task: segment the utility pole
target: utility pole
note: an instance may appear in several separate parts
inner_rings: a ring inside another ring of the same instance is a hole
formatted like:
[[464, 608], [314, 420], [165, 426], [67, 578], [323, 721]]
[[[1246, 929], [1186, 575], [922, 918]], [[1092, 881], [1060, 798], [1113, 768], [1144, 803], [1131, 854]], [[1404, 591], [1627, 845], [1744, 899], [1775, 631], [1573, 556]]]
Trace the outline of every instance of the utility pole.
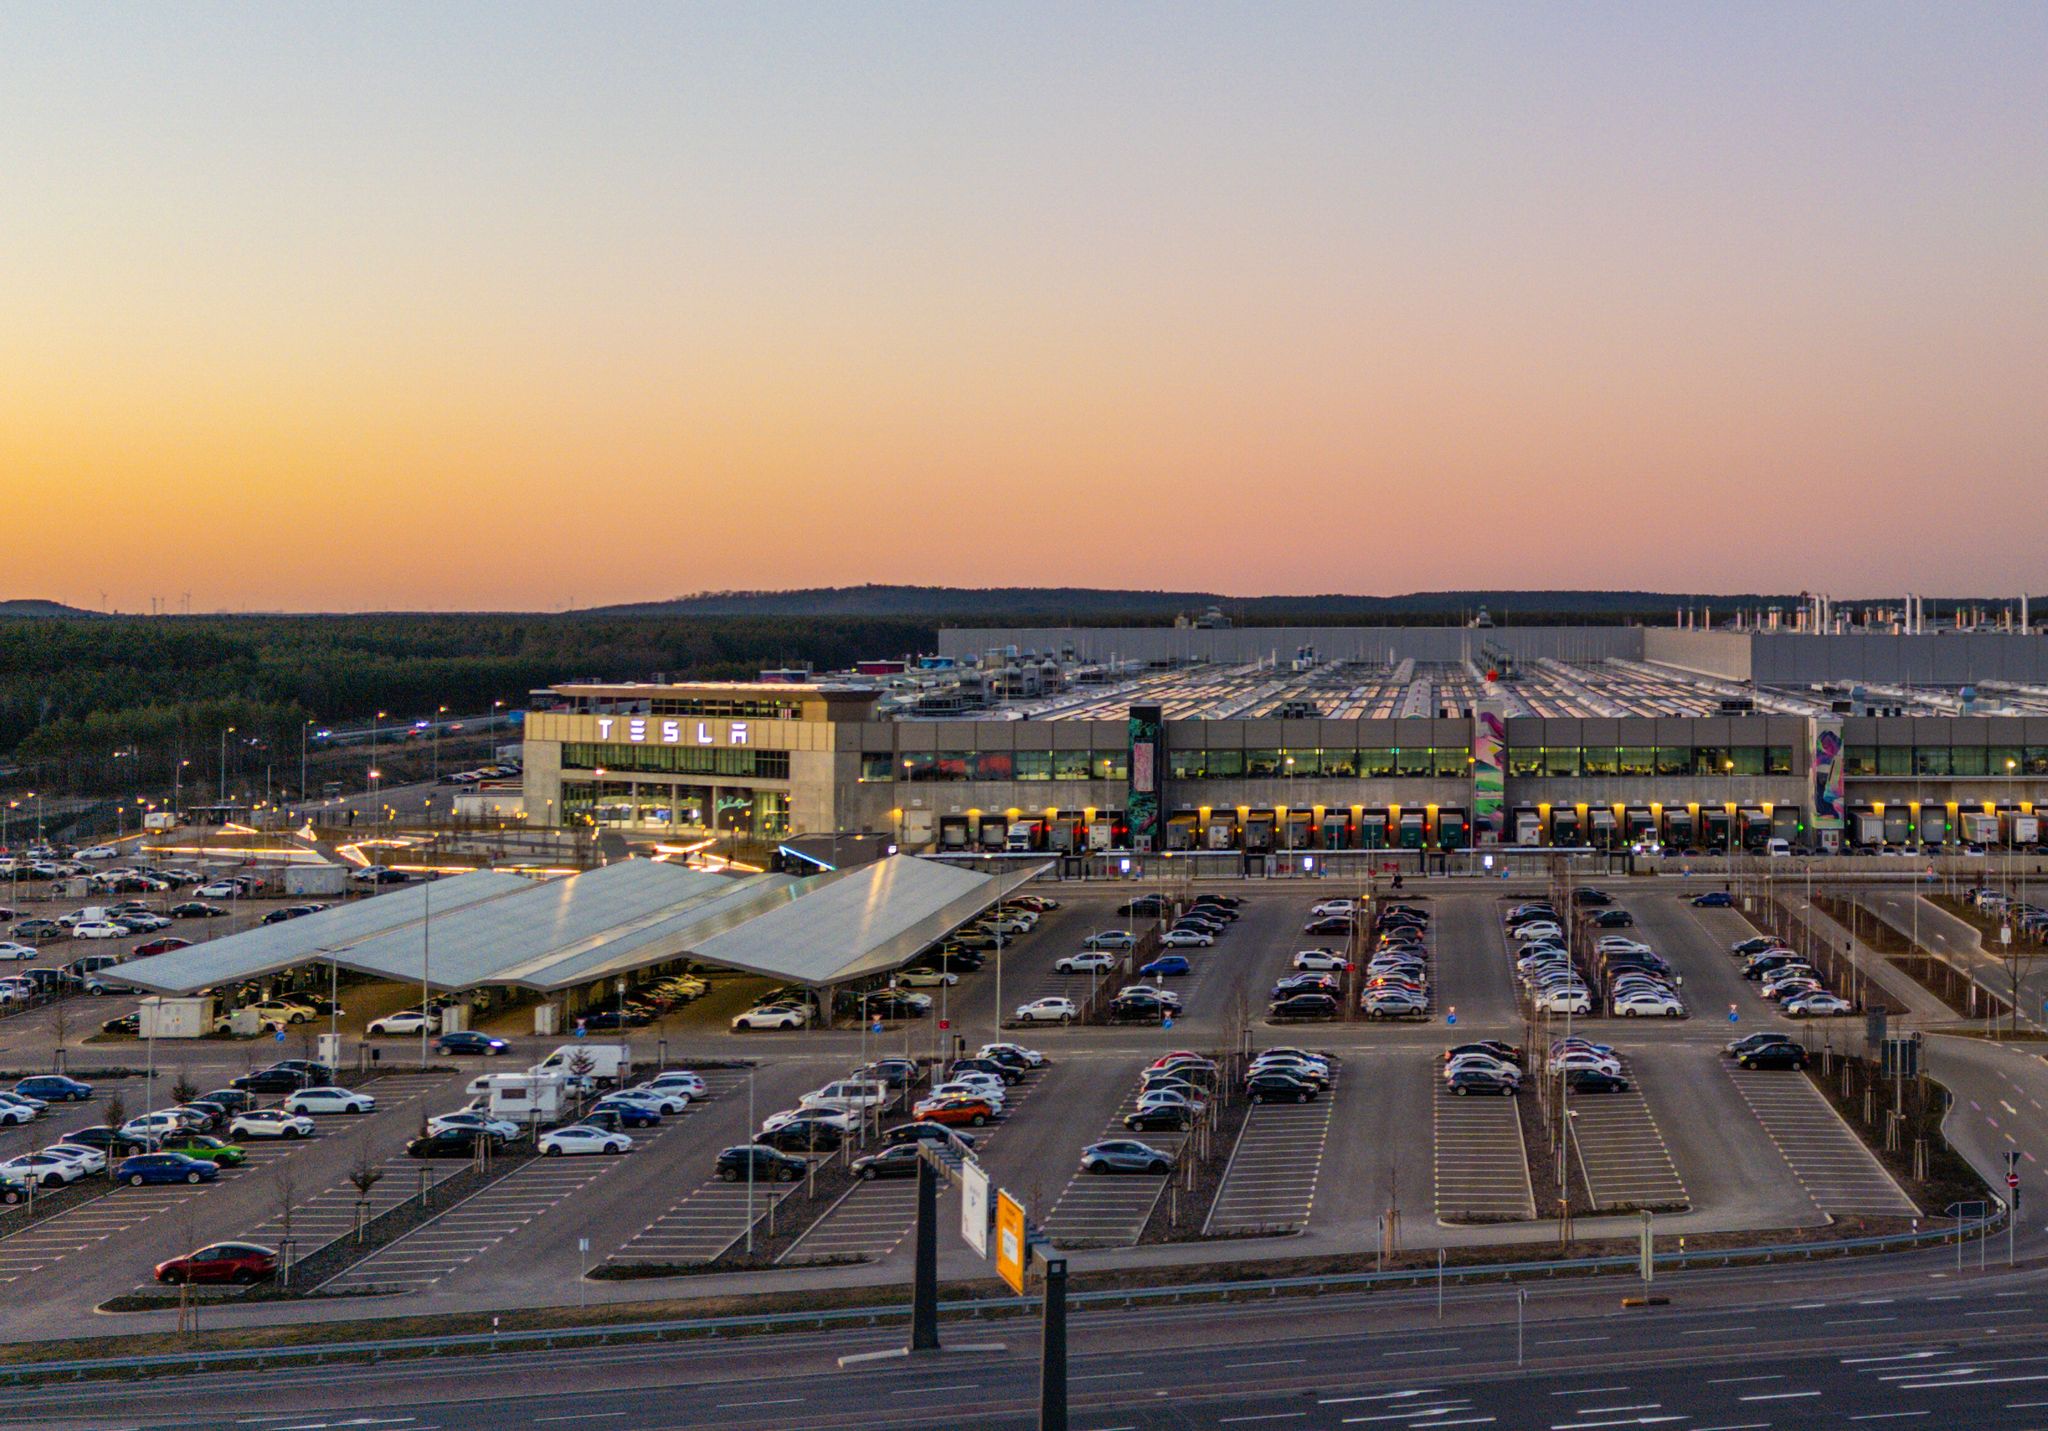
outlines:
[[1044, 1276], [1043, 1317], [1040, 1392], [1040, 1431], [1068, 1431], [1067, 1306], [1067, 1260], [1064, 1255], [1043, 1256]]

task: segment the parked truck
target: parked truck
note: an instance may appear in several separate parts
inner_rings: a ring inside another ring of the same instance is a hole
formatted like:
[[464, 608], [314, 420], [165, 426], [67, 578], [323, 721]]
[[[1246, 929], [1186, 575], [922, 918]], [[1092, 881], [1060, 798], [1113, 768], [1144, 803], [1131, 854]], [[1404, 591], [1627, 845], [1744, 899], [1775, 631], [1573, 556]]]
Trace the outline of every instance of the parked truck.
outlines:
[[343, 896], [349, 891], [348, 866], [335, 864], [301, 865], [294, 864], [286, 867], [282, 874], [283, 891], [286, 896]]
[[1960, 814], [1961, 833], [1965, 843], [1983, 845], [1997, 844], [2000, 839], [2000, 825], [1996, 814], [1965, 811]]
[[2013, 847], [2034, 847], [2040, 843], [2040, 830], [2039, 817], [2034, 814], [2014, 811], [2005, 814], [2006, 841]]
[[1885, 842], [1886, 831], [1884, 817], [1877, 813], [1860, 811], [1853, 813], [1854, 843], [1860, 846], [1882, 846]]
[[556, 1074], [529, 1074], [492, 1074], [480, 1080], [485, 1086], [477, 1093], [485, 1099], [489, 1116], [517, 1123], [529, 1131], [561, 1120], [569, 1101], [568, 1077]]

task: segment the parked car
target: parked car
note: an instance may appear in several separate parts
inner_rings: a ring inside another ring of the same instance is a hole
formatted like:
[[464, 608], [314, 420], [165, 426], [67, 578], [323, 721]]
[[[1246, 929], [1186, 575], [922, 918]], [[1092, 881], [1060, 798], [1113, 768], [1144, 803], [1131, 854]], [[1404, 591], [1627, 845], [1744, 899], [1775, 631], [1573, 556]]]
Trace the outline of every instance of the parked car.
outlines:
[[1091, 950], [1077, 954], [1063, 957], [1055, 961], [1054, 968], [1056, 973], [1071, 974], [1112, 971], [1117, 968], [1120, 962], [1116, 956], [1106, 951]]
[[239, 1145], [225, 1141], [213, 1135], [193, 1130], [176, 1130], [165, 1134], [157, 1139], [157, 1150], [178, 1153], [225, 1167], [238, 1166], [246, 1162], [246, 1151]]
[[1734, 903], [1732, 893], [1725, 891], [1709, 891], [1694, 896], [1690, 902], [1695, 907], [1730, 908]]
[[375, 1097], [335, 1086], [319, 1086], [300, 1090], [287, 1097], [283, 1106], [288, 1113], [312, 1115], [332, 1113], [359, 1114], [374, 1112], [376, 1107]]
[[160, 1152], [140, 1154], [126, 1158], [115, 1169], [115, 1181], [138, 1187], [146, 1185], [183, 1183], [196, 1184], [217, 1180], [221, 1174], [213, 1163], [178, 1153]]
[[1172, 1171], [1172, 1159], [1162, 1152], [1140, 1141], [1114, 1139], [1096, 1143], [1085, 1149], [1080, 1160], [1081, 1171], [1093, 1174], [1117, 1173], [1163, 1175]]
[[1014, 1014], [1019, 1022], [1070, 1024], [1078, 1015], [1078, 1009], [1073, 1000], [1060, 997], [1048, 997], [1035, 1000], [1018, 1007]]
[[1808, 1062], [1805, 1051], [1800, 1045], [1787, 1042], [1768, 1044], [1736, 1055], [1738, 1064], [1745, 1069], [1780, 1069], [1803, 1070]]
[[223, 1242], [208, 1245], [155, 1265], [154, 1276], [158, 1282], [168, 1284], [214, 1284], [251, 1285], [274, 1276], [278, 1269], [278, 1253], [255, 1243]]
[[288, 1111], [275, 1109], [253, 1109], [237, 1115], [230, 1121], [228, 1130], [231, 1136], [244, 1139], [272, 1139], [295, 1140], [309, 1137], [316, 1131], [311, 1118]]
[[754, 1030], [794, 1030], [803, 1028], [808, 1022], [809, 1014], [805, 1008], [797, 1006], [782, 1006], [773, 1008], [754, 1008], [735, 1016], [731, 1021], [732, 1031], [739, 1032]]
[[1140, 975], [1148, 977], [1173, 977], [1190, 973], [1192, 968], [1191, 962], [1184, 955], [1168, 954], [1155, 959], [1142, 966], [1138, 971]]
[[717, 1154], [714, 1163], [714, 1176], [731, 1184], [750, 1180], [765, 1182], [793, 1182], [804, 1177], [808, 1171], [806, 1160], [781, 1152], [774, 1148], [757, 1143], [728, 1147]]
[[92, 1085], [61, 1075], [35, 1075], [21, 1080], [15, 1084], [14, 1091], [18, 1094], [47, 1103], [90, 1100], [95, 1094]]
[[626, 1153], [633, 1145], [633, 1140], [623, 1132], [613, 1132], [580, 1125], [570, 1125], [541, 1135], [536, 1144], [538, 1151], [545, 1156], [591, 1155], [595, 1154], [618, 1155]]
[[480, 1145], [492, 1141], [490, 1135], [481, 1129], [463, 1126], [449, 1126], [412, 1139], [404, 1146], [407, 1156], [417, 1159], [474, 1159], [478, 1154]]

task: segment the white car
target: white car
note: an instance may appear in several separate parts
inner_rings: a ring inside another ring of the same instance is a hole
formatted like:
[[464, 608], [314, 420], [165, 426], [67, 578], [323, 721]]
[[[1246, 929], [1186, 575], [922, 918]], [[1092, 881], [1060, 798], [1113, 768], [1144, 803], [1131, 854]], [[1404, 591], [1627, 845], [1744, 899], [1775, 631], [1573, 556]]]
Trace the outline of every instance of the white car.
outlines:
[[847, 1079], [833, 1082], [802, 1096], [798, 1105], [805, 1109], [822, 1108], [837, 1112], [857, 1113], [862, 1110], [882, 1107], [889, 1102], [891, 1094], [887, 1084], [878, 1081], [858, 1079]]
[[544, 1134], [538, 1141], [538, 1148], [543, 1155], [554, 1156], [596, 1154], [623, 1154], [633, 1146], [633, 1139], [622, 1133], [612, 1133], [582, 1125], [572, 1125]]
[[1847, 1000], [1830, 992], [1820, 991], [1784, 1000], [1783, 1011], [1790, 1016], [1802, 1017], [1833, 1016], [1852, 1012], [1854, 1006]]
[[1335, 898], [1320, 901], [1311, 907], [1311, 914], [1320, 917], [1324, 916], [1351, 915], [1356, 911], [1355, 902], [1349, 898]]
[[82, 1179], [87, 1171], [75, 1161], [41, 1152], [32, 1152], [14, 1157], [0, 1163], [0, 1182], [21, 1185], [31, 1182], [44, 1189], [54, 1189]]
[[1625, 1017], [1649, 1016], [1678, 1017], [1684, 1012], [1681, 1002], [1674, 996], [1645, 989], [1621, 993], [1611, 1003], [1615, 1015]]
[[1054, 963], [1055, 972], [1066, 974], [1110, 971], [1116, 969], [1120, 962], [1117, 956], [1102, 950], [1090, 950], [1061, 958]]
[[148, 912], [131, 912], [120, 915], [118, 922], [133, 932], [152, 932], [170, 927], [173, 922], [164, 916]]
[[109, 921], [83, 921], [72, 926], [70, 933], [73, 939], [103, 940], [128, 937], [132, 931], [125, 925]]
[[691, 1095], [683, 1089], [674, 1087], [659, 1089], [650, 1089], [643, 1086], [613, 1092], [610, 1097], [625, 1100], [645, 1106], [665, 1116], [682, 1113], [687, 1110], [691, 1101]]
[[40, 1150], [44, 1156], [63, 1158], [77, 1162], [88, 1176], [106, 1171], [108, 1163], [105, 1153], [98, 1149], [85, 1145], [69, 1143], [57, 1143]]
[[192, 892], [195, 897], [205, 899], [239, 899], [246, 893], [239, 884], [229, 881], [216, 881], [201, 886]]
[[1561, 939], [1565, 936], [1562, 928], [1554, 923], [1534, 922], [1520, 926], [1512, 931], [1515, 938], [1519, 941], [1525, 943], [1540, 939]]
[[372, 1036], [394, 1036], [417, 1035], [423, 1032], [436, 1033], [440, 1031], [441, 1021], [438, 1012], [423, 1013], [408, 1008], [371, 1021], [366, 1030]]
[[39, 953], [36, 949], [27, 945], [10, 941], [0, 941], [0, 960], [15, 961], [26, 961], [35, 959]]
[[827, 1124], [844, 1132], [851, 1132], [859, 1121], [854, 1114], [826, 1108], [784, 1109], [762, 1120], [760, 1132], [768, 1133], [798, 1121]]
[[141, 1115], [131, 1119], [120, 1128], [120, 1135], [129, 1138], [148, 1138], [174, 1131], [200, 1128], [203, 1120], [198, 1114], [169, 1110]]
[[1170, 930], [1162, 936], [1160, 942], [1163, 947], [1208, 947], [1213, 945], [1215, 939], [1211, 935], [1194, 930], [1177, 928]]
[[1596, 1071], [1617, 1076], [1622, 1073], [1621, 1061], [1612, 1054], [1599, 1053], [1589, 1049], [1572, 1048], [1553, 1054], [1547, 1066], [1553, 1074], [1577, 1071]]
[[117, 846], [106, 844], [100, 844], [78, 851], [76, 858], [86, 860], [105, 860], [117, 858], [121, 853]]
[[1339, 972], [1344, 970], [1348, 962], [1344, 955], [1328, 949], [1316, 948], [1298, 951], [1292, 958], [1292, 968], [1302, 971]]
[[1447, 1081], [1461, 1071], [1473, 1070], [1512, 1077], [1518, 1080], [1521, 1075], [1521, 1068], [1507, 1060], [1483, 1053], [1466, 1053], [1447, 1061], [1444, 1066], [1443, 1076]]
[[1137, 942], [1134, 934], [1127, 930], [1108, 930], [1091, 935], [1082, 941], [1084, 948], [1094, 950], [1126, 950], [1134, 948]]
[[376, 1100], [372, 1095], [356, 1093], [338, 1086], [322, 1086], [298, 1090], [284, 1101], [284, 1108], [288, 1113], [312, 1115], [331, 1113], [356, 1114], [375, 1112]]
[[1606, 936], [1597, 941], [1596, 947], [1599, 952], [1606, 953], [1624, 952], [1629, 953], [1653, 953], [1651, 946], [1632, 938], [1624, 936]]
[[895, 986], [907, 988], [949, 986], [957, 984], [960, 977], [957, 973], [932, 969], [918, 968], [901, 970], [894, 979]]
[[809, 1018], [808, 1011], [798, 1007], [765, 1008], [750, 1009], [734, 1017], [730, 1025], [733, 1031], [760, 1030], [792, 1030], [804, 1028]]
[[961, 1080], [953, 1080], [933, 1086], [927, 1096], [932, 1099], [959, 1098], [979, 1098], [998, 1111], [1002, 1111], [1005, 1101], [1005, 1095], [999, 1081], [993, 1085]]
[[1077, 1007], [1073, 1000], [1061, 997], [1049, 997], [1035, 1000], [1018, 1007], [1015, 1012], [1016, 1019], [1021, 1022], [1070, 1024], [1078, 1015]]
[[464, 1109], [430, 1118], [427, 1124], [427, 1131], [429, 1135], [451, 1128], [469, 1128], [501, 1138], [508, 1139], [517, 1137], [521, 1130], [519, 1125], [509, 1120], [494, 1118], [479, 1110]]
[[38, 1110], [23, 1104], [0, 1102], [0, 1126], [19, 1125], [31, 1122], [37, 1115]]
[[1566, 987], [1544, 992], [1537, 995], [1534, 1000], [1535, 1009], [1539, 1012], [1586, 1015], [1591, 1013], [1591, 1001], [1586, 989]]
[[691, 1071], [676, 1070], [660, 1073], [654, 1078], [636, 1086], [634, 1092], [679, 1092], [696, 1099], [708, 1097], [708, 1086], [701, 1076]]
[[1140, 1094], [1136, 1111], [1145, 1112], [1160, 1108], [1169, 1108], [1184, 1110], [1193, 1115], [1199, 1115], [1206, 1109], [1206, 1103], [1199, 1099], [1190, 1097], [1178, 1089], [1156, 1089]]
[[243, 1112], [230, 1121], [228, 1132], [231, 1138], [296, 1140], [309, 1137], [316, 1131], [312, 1120], [304, 1115], [273, 1109], [260, 1109]]

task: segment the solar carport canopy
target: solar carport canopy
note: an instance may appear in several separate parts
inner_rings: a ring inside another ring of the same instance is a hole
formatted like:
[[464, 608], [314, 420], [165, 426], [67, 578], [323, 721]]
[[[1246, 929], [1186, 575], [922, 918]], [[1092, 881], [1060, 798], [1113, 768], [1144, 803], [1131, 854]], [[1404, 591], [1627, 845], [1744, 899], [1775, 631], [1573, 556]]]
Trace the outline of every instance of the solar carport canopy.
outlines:
[[1038, 867], [993, 875], [902, 855], [871, 864], [800, 880], [777, 874], [735, 878], [656, 861], [630, 860], [541, 884], [497, 872], [469, 874], [388, 894], [121, 966], [124, 982], [164, 993], [186, 993], [303, 964], [329, 961], [356, 972], [449, 990], [503, 983], [549, 992], [683, 958], [802, 983], [831, 984], [897, 967], [1038, 874]]
[[181, 994], [276, 972], [304, 963], [326, 961], [332, 953], [402, 930], [411, 930], [415, 948], [430, 904], [436, 920], [486, 900], [506, 897], [533, 887], [530, 881], [517, 875], [486, 871], [440, 880], [432, 886], [417, 885], [331, 907], [323, 911], [122, 964], [122, 982], [162, 993]]

